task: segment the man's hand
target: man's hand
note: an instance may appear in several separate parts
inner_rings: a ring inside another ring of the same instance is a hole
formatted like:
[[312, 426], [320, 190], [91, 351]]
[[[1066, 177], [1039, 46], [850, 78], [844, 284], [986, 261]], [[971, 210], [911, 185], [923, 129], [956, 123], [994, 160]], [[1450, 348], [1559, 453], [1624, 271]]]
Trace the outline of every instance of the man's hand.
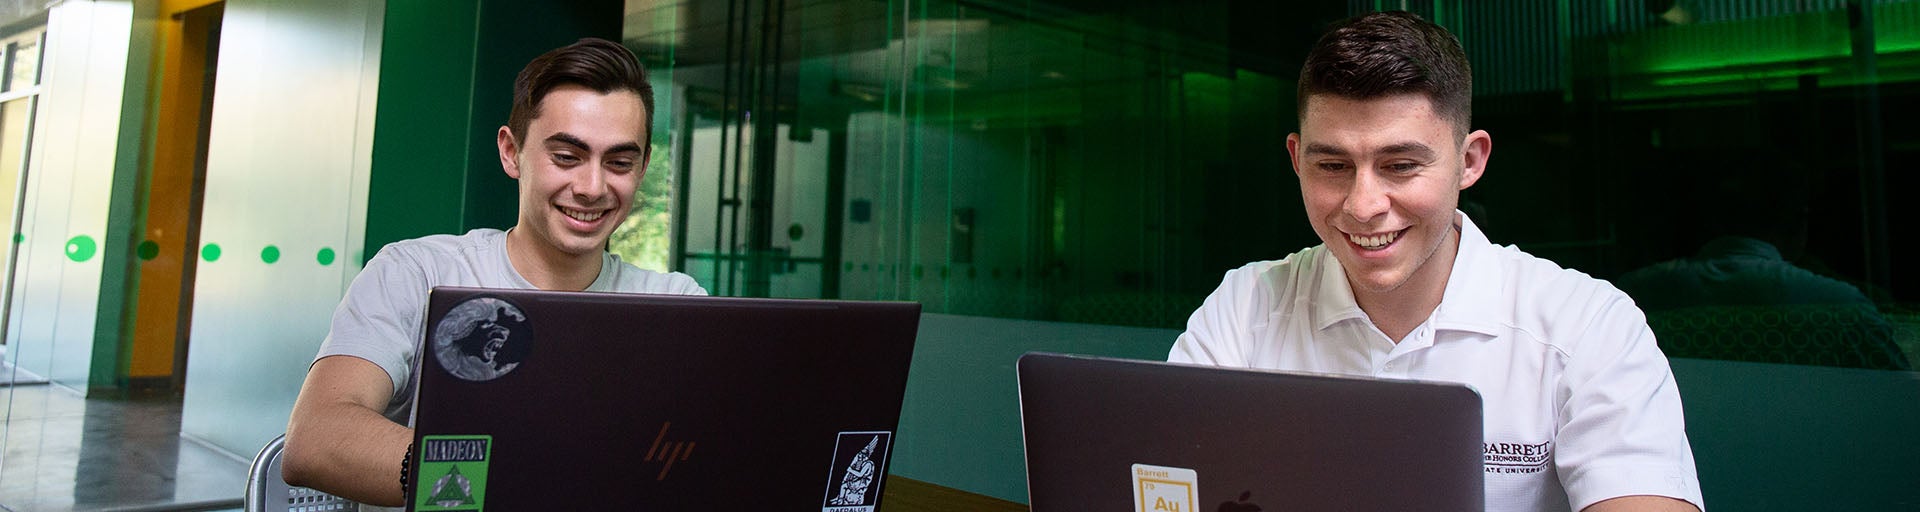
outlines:
[[404, 506], [400, 478], [400, 465], [414, 434], [411, 429], [388, 420], [382, 413], [388, 406], [393, 392], [392, 381], [386, 372], [374, 363], [356, 357], [335, 355], [319, 359], [311, 368], [294, 406], [288, 428], [283, 463], [283, 476], [288, 484], [312, 488], [361, 503], [384, 506]]

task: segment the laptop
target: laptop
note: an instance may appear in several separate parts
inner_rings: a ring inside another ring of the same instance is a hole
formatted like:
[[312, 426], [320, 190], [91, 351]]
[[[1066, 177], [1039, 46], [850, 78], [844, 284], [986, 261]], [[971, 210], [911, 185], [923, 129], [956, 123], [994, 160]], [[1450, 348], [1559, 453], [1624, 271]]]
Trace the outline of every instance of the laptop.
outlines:
[[1483, 511], [1481, 399], [1466, 385], [1247, 370], [1030, 352], [1019, 359], [1017, 366], [1030, 505], [1035, 512], [1087, 510], [1180, 511], [1374, 510]]
[[420, 511], [809, 509], [842, 512], [872, 512], [877, 504], [892, 451], [921, 308], [916, 303], [760, 299], [439, 287], [429, 293], [425, 344], [419, 359], [415, 438], [407, 510]]

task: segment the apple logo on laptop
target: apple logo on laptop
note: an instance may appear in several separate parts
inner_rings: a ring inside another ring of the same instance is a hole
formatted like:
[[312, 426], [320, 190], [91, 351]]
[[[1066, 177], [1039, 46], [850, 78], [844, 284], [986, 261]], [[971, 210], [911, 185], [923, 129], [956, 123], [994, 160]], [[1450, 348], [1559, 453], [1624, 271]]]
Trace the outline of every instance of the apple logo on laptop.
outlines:
[[1217, 512], [1259, 512], [1263, 509], [1259, 506], [1248, 501], [1251, 495], [1251, 491], [1243, 491], [1239, 496], [1237, 501], [1223, 502], [1216, 508]]

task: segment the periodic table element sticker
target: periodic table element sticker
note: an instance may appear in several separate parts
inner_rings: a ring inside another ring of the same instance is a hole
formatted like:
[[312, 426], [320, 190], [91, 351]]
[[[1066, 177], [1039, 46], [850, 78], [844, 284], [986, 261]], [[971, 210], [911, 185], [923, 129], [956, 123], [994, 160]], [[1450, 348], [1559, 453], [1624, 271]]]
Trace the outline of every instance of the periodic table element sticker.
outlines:
[[1191, 469], [1159, 466], [1135, 463], [1131, 467], [1132, 480], [1137, 512], [1195, 512], [1198, 496], [1196, 471]]
[[429, 435], [424, 437], [418, 447], [418, 460], [414, 466], [417, 476], [415, 482], [415, 491], [418, 501], [414, 509], [421, 512], [434, 511], [483, 512], [485, 503], [491, 436], [483, 435]]

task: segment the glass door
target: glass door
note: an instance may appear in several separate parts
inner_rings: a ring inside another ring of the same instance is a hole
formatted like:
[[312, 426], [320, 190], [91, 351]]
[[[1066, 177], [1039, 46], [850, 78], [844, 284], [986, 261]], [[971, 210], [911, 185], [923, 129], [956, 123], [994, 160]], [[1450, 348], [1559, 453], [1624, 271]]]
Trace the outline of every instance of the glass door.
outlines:
[[[844, 154], [845, 115], [831, 105], [800, 108], [798, 98], [824, 86], [825, 78], [810, 52], [832, 53], [829, 48], [811, 48], [800, 36], [801, 26], [819, 23], [818, 10], [783, 0], [695, 0], [682, 3], [630, 5], [627, 41], [664, 76], [671, 76], [671, 85], [657, 85], [672, 104], [672, 156], [675, 210], [671, 268], [690, 274], [714, 295], [799, 298], [836, 297], [838, 274], [837, 184], [844, 173]], [[700, 24], [708, 13], [725, 13], [719, 22]]]
[[23, 241], [22, 217], [27, 179], [27, 167], [34, 115], [38, 103], [41, 55], [45, 39], [45, 27], [38, 27], [0, 39], [0, 48], [4, 48], [4, 69], [0, 71], [0, 200], [6, 201], [0, 213], [0, 226], [4, 226], [5, 245], [0, 247], [0, 386], [7, 386], [17, 382], [42, 382], [41, 377], [29, 375], [23, 378], [15, 371], [13, 363], [19, 354], [8, 346], [10, 320], [13, 315], [13, 289], [16, 261]]

